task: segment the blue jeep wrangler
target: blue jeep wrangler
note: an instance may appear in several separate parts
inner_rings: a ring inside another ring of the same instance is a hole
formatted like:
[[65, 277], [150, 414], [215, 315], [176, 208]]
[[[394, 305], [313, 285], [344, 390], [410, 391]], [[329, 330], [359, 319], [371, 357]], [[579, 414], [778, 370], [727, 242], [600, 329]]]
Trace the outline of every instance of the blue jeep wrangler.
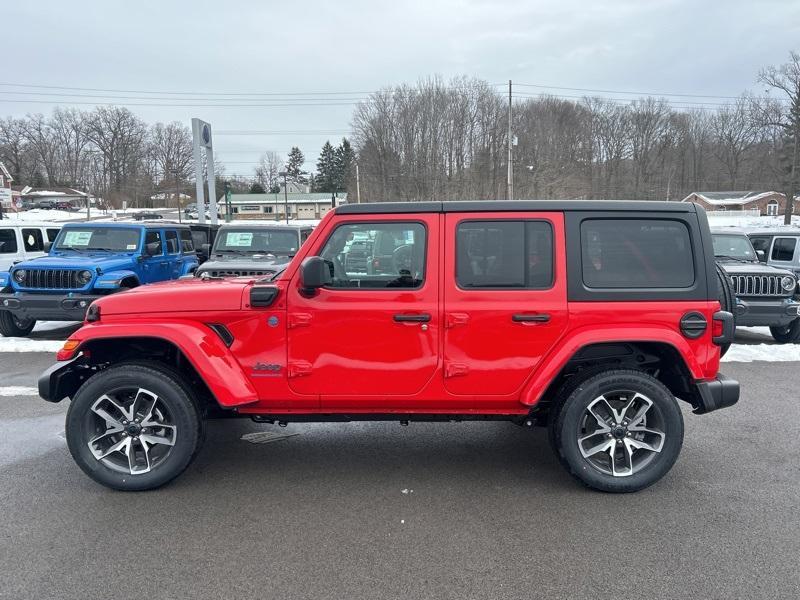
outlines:
[[149, 283], [175, 279], [193, 272], [199, 264], [193, 245], [191, 232], [188, 226], [168, 223], [77, 223], [65, 225], [45, 256], [14, 264], [8, 272], [0, 273], [0, 333], [6, 336], [25, 336], [31, 332], [37, 320], [74, 321], [83, 319], [91, 302], [101, 296]]

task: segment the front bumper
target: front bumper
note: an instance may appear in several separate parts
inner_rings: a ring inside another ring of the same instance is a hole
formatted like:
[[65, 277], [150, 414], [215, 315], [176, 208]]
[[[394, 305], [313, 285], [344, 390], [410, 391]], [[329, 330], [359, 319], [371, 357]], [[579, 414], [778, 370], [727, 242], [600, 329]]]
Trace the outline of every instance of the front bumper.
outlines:
[[41, 398], [49, 402], [57, 403], [66, 398], [71, 398], [86, 379], [92, 374], [92, 370], [86, 365], [83, 356], [79, 356], [71, 360], [54, 363], [38, 378], [38, 391]]
[[740, 395], [740, 385], [738, 381], [727, 377], [719, 373], [715, 380], [697, 382], [696, 385], [698, 393], [698, 403], [693, 411], [697, 414], [703, 414], [723, 408], [729, 407], [737, 403]]
[[800, 310], [800, 302], [792, 298], [752, 299], [736, 298], [736, 324], [743, 326], [784, 326], [789, 324], [798, 317], [798, 310]]
[[10, 312], [21, 319], [28, 319], [62, 321], [83, 321], [90, 303], [103, 296], [98, 295], [42, 294], [20, 292], [0, 294], [0, 310], [5, 310]]

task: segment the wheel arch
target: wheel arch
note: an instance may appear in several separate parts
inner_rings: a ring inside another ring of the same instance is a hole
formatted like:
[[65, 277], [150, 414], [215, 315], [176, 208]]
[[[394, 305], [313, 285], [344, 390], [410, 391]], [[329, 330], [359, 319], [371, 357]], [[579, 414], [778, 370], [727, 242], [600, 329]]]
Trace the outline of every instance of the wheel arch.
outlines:
[[[81, 341], [78, 349], [92, 366], [100, 368], [129, 360], [145, 358], [149, 361], [161, 362], [180, 373], [194, 386], [198, 396], [202, 396], [211, 407], [231, 408], [258, 401], [257, 393], [228, 347], [211, 328], [199, 323], [152, 325], [145, 324], [132, 325], [104, 324], [92, 332], [88, 326], [80, 330], [71, 338]], [[89, 329], [89, 335], [80, 335]]]
[[694, 383], [697, 378], [681, 351], [673, 344], [667, 341], [643, 340], [624, 340], [618, 341], [606, 340], [585, 343], [573, 350], [556, 366], [551, 365], [553, 374], [546, 385], [536, 388], [529, 385], [523, 398], [523, 403], [531, 405], [535, 413], [545, 417], [563, 385], [571, 378], [577, 376], [582, 378], [586, 374], [593, 375], [604, 369], [632, 369], [650, 374], [666, 386], [675, 397], [688, 402], [696, 407], [700, 400], [698, 392]]

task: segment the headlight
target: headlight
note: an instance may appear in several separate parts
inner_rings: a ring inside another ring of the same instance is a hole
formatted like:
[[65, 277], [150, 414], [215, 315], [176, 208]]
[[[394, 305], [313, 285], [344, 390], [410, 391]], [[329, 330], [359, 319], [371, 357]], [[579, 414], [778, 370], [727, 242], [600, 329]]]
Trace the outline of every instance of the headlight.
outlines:
[[78, 282], [84, 285], [90, 282], [92, 278], [92, 273], [87, 270], [83, 270], [78, 273]]
[[25, 270], [24, 269], [20, 269], [15, 271], [13, 275], [14, 279], [16, 282], [21, 284], [25, 281], [27, 274]]
[[796, 286], [796, 281], [794, 277], [786, 275], [782, 279], [782, 286], [785, 291], [793, 291]]

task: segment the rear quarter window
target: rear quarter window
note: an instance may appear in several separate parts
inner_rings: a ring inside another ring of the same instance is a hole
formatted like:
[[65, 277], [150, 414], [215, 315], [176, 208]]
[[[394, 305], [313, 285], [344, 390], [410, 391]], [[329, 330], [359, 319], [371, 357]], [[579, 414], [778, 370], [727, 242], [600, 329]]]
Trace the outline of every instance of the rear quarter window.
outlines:
[[781, 261], [792, 261], [794, 254], [797, 241], [796, 238], [780, 237], [777, 237], [774, 242], [771, 255], [772, 260]]
[[585, 219], [580, 226], [581, 246], [581, 264], [583, 283], [589, 289], [655, 289], [688, 288], [695, 283], [695, 269], [690, 234], [684, 222], [678, 220], [660, 219]]

